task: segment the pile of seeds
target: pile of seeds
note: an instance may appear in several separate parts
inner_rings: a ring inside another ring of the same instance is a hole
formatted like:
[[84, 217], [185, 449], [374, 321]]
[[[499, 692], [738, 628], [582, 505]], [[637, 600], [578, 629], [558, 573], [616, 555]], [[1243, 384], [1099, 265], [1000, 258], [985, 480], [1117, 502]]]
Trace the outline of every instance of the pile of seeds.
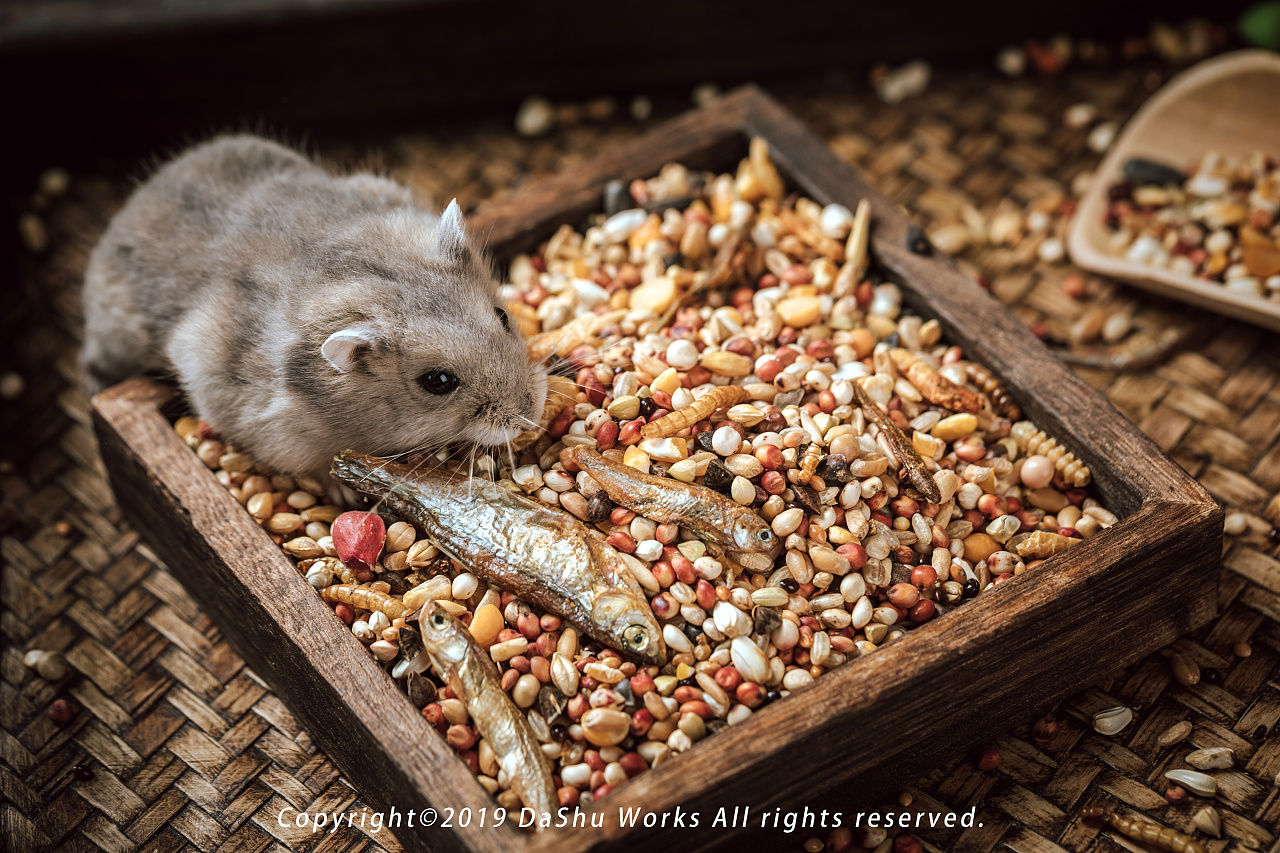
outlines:
[[[593, 524], [622, 555], [648, 597], [670, 653], [666, 666], [640, 666], [545, 613], [481, 581], [401, 520], [388, 525], [384, 554], [372, 569], [339, 562], [329, 528], [341, 509], [325, 503], [323, 483], [263, 474], [192, 419], [178, 420], [176, 429], [320, 591], [338, 583], [359, 585], [400, 598], [406, 614], [432, 599], [459, 616], [500, 668], [502, 686], [523, 710], [551, 762], [561, 805], [585, 804], [768, 703], [804, 689], [825, 672], [882, 646], [1117, 522], [1086, 490], [1089, 470], [1028, 420], [993, 376], [942, 340], [939, 323], [903, 312], [899, 289], [867, 277], [868, 209], [785, 200], [785, 187], [760, 139], [734, 175], [702, 174], [671, 164], [654, 179], [609, 188], [606, 206], [627, 208], [597, 219], [583, 234], [565, 225], [535, 254], [514, 259], [507, 296], [534, 352], [556, 353], [575, 380], [554, 377], [543, 433], [521, 438], [518, 452], [482, 458], [479, 473]], [[561, 463], [563, 449], [587, 447], [635, 469], [716, 490], [761, 515], [786, 548], [778, 559], [750, 560], [714, 550], [676, 523], [658, 523], [614, 504], [587, 473]], [[519, 802], [462, 703], [415, 663], [414, 629], [403, 620], [337, 603], [334, 611], [407, 692], [505, 807]]]
[[1258, 152], [1242, 158], [1228, 158], [1212, 152], [1205, 155], [1189, 176], [1156, 164], [1134, 161], [1126, 165], [1126, 179], [1109, 187], [1106, 226], [1111, 230], [1110, 249], [1130, 261], [1222, 283], [1229, 291], [1280, 301], [1280, 168], [1275, 159]]

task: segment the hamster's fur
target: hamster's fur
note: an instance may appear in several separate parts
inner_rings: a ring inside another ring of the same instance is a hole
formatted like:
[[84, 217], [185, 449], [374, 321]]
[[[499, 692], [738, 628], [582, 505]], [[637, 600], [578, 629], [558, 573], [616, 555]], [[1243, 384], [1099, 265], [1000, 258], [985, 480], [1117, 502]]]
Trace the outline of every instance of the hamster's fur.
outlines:
[[467, 239], [456, 200], [438, 217], [415, 207], [406, 188], [368, 172], [336, 177], [296, 152], [260, 137], [239, 135], [214, 138], [167, 163], [133, 193], [92, 253], [85, 280], [86, 341], [82, 357], [83, 382], [91, 393], [133, 375], [157, 371], [175, 376], [199, 417], [260, 463], [276, 471], [326, 479], [331, 455], [347, 447], [382, 456], [456, 441], [500, 445], [539, 421], [547, 388], [544, 367], [529, 363], [524, 342], [503, 309], [495, 279]]

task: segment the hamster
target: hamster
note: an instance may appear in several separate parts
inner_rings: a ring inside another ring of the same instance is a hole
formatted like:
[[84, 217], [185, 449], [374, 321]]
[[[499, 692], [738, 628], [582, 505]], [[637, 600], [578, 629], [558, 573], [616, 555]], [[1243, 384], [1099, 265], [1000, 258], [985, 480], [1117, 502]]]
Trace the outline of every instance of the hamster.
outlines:
[[439, 217], [415, 207], [406, 188], [370, 173], [334, 176], [295, 151], [260, 137], [235, 134], [200, 144], [165, 165], [135, 191], [92, 252], [85, 279], [86, 336], [81, 359], [83, 382], [91, 394], [133, 375], [158, 372], [175, 376], [197, 414], [229, 441], [275, 472], [326, 480], [332, 455], [346, 447], [385, 456], [417, 449], [436, 450], [453, 441], [499, 446], [539, 422], [546, 394], [546, 368], [529, 360], [525, 343], [503, 307], [496, 280], [468, 238], [456, 199]]

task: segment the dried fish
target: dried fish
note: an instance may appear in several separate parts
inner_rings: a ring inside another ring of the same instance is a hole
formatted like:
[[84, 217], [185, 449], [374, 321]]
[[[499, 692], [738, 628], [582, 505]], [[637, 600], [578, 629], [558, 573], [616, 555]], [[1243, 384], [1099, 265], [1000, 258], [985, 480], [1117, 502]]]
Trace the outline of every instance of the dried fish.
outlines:
[[885, 436], [888, 444], [912, 484], [931, 503], [941, 503], [941, 494], [936, 482], [927, 471], [923, 461], [911, 443], [879, 406], [868, 395], [861, 382], [855, 381], [853, 385], [857, 401], [869, 419], [877, 425]]
[[493, 662], [458, 619], [431, 601], [420, 610], [419, 623], [424, 650], [435, 670], [464, 705], [480, 733], [492, 749], [511, 786], [525, 806], [543, 814], [553, 813], [559, 805], [553, 780], [539, 742], [524, 715], [502, 688], [499, 673]]
[[643, 439], [666, 438], [694, 425], [707, 418], [717, 410], [733, 406], [752, 399], [750, 392], [739, 386], [728, 385], [715, 387], [686, 407], [672, 412], [652, 422], [645, 424], [641, 429], [640, 434]]
[[965, 366], [965, 371], [970, 381], [986, 393], [991, 402], [993, 411], [999, 416], [1016, 421], [1021, 417], [1021, 410], [998, 379], [985, 368], [969, 361]]
[[400, 600], [380, 591], [348, 584], [338, 584], [327, 587], [320, 592], [321, 598], [328, 603], [344, 603], [356, 608], [374, 612], [382, 612], [390, 621], [404, 616], [406, 609]]
[[382, 500], [389, 509], [417, 524], [439, 547], [478, 576], [568, 620], [585, 633], [653, 664], [666, 662], [661, 631], [647, 601], [620, 555], [602, 541], [599, 533], [573, 517], [506, 490], [488, 480], [459, 478], [440, 470], [423, 470], [346, 450], [334, 458], [332, 474], [340, 482], [357, 492]]
[[685, 527], [700, 538], [718, 543], [733, 551], [748, 553], [766, 553], [776, 558], [781, 544], [768, 524], [753, 511], [726, 498], [708, 488], [668, 478], [659, 478], [615, 462], [582, 446], [564, 450], [562, 456], [592, 476], [615, 502], [659, 523], [674, 523]]
[[889, 350], [890, 359], [916, 389], [931, 403], [942, 406], [953, 411], [974, 414], [981, 412], [983, 408], [982, 401], [975, 393], [953, 383], [926, 362], [907, 349], [896, 347]]
[[1080, 811], [1083, 818], [1108, 824], [1123, 834], [1136, 840], [1173, 853], [1206, 853], [1204, 846], [1189, 835], [1148, 821], [1119, 815], [1112, 807], [1098, 806], [1088, 806]]
[[1189, 330], [1186, 326], [1138, 331], [1131, 335], [1123, 342], [1116, 344], [1086, 347], [1074, 347], [1058, 351], [1059, 358], [1069, 363], [1084, 366], [1119, 371], [1141, 371], [1160, 363], [1170, 356], [1188, 336]]

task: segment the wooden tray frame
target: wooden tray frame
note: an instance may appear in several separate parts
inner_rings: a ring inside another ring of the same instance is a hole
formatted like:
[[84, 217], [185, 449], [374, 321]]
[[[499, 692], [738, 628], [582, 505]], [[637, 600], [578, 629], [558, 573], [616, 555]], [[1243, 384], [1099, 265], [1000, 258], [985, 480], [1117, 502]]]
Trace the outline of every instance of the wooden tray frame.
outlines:
[[[716, 808], [750, 804], [755, 815], [778, 806], [799, 808], [837, 790], [842, 806], [882, 801], [897, 785], [1205, 623], [1214, 614], [1223, 512], [1204, 490], [1086, 384], [1069, 372], [1001, 305], [944, 259], [914, 254], [905, 247], [909, 221], [762, 91], [748, 86], [561, 176], [548, 179], [480, 212], [472, 221], [501, 253], [518, 251], [596, 209], [607, 180], [652, 175], [667, 161], [731, 169], [753, 135], [763, 136], [791, 184], [821, 203], [872, 201], [872, 258], [903, 287], [911, 308], [942, 321], [948, 337], [1003, 378], [1030, 418], [1061, 439], [1092, 468], [1099, 491], [1122, 520], [1038, 571], [1029, 572], [885, 648], [826, 675], [801, 695], [770, 705], [669, 763], [631, 780], [602, 802], [604, 828], [556, 829], [531, 836], [507, 826], [396, 831], [405, 850], [485, 853], [620, 851], [657, 843], [672, 851], [702, 849], [743, 840], [740, 832], [711, 826]], [[93, 414], [102, 452], [122, 509], [252, 668], [275, 690], [372, 809], [492, 809], [495, 803], [259, 527], [174, 433], [163, 410], [174, 392], [145, 380], [132, 380], [94, 397]], [[619, 809], [664, 812], [678, 807], [703, 813], [697, 830], [621, 829]]]

